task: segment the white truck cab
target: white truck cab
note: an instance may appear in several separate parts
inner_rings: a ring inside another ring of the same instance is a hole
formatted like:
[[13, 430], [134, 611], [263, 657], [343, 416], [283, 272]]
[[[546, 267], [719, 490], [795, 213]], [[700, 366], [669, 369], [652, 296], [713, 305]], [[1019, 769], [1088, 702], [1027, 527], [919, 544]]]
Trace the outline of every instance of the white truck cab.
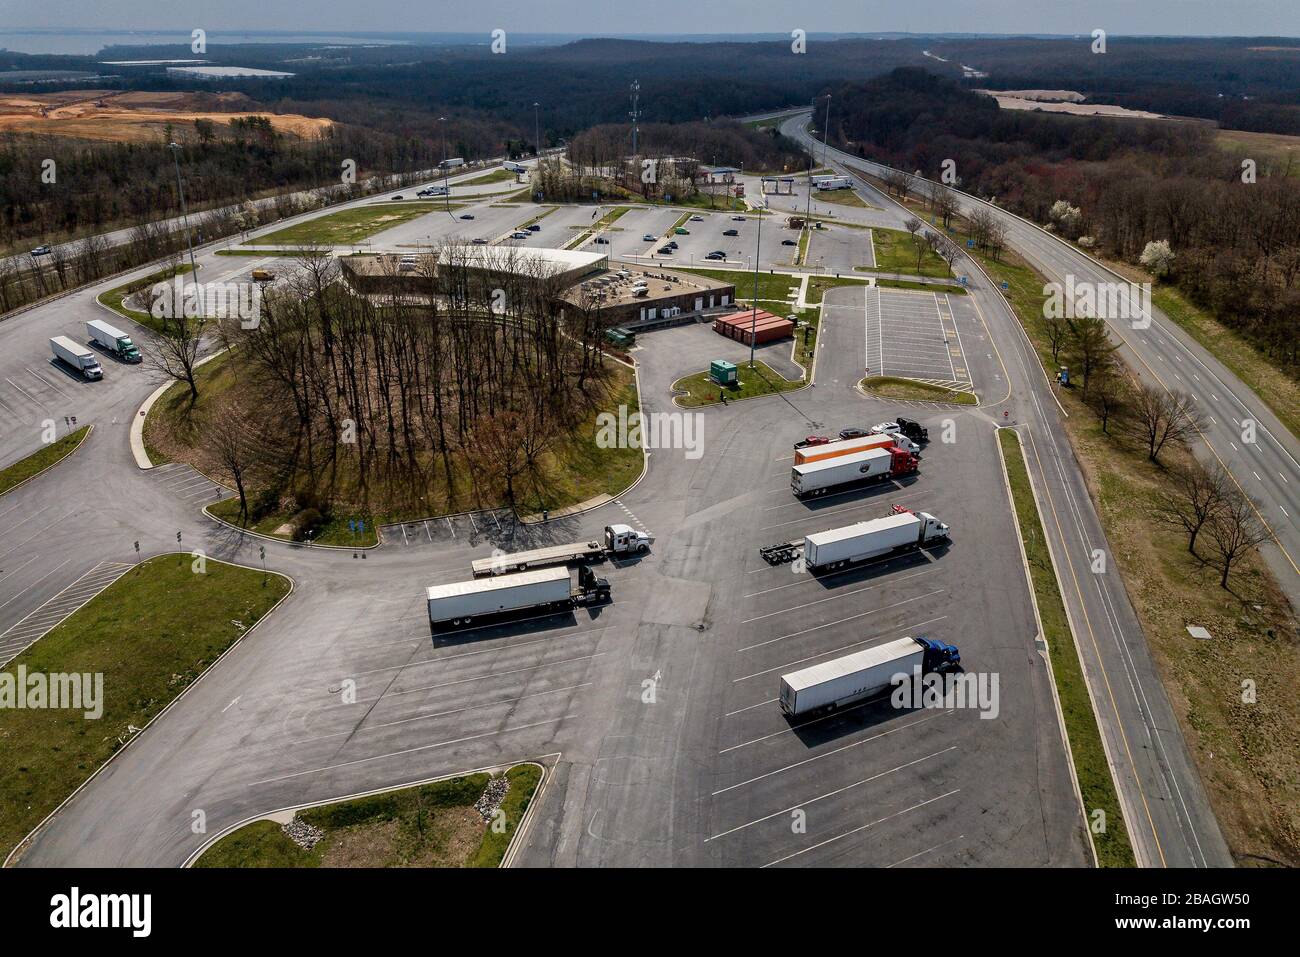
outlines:
[[654, 536], [637, 530], [626, 524], [613, 524], [605, 527], [605, 542], [608, 552], [612, 554], [644, 554], [649, 550], [649, 546], [654, 542]]

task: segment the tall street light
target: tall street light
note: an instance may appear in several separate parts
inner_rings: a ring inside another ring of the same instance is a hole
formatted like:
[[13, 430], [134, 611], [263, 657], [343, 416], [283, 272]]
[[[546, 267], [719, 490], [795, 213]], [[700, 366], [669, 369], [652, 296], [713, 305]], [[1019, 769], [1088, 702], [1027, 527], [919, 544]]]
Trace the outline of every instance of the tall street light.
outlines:
[[181, 148], [177, 142], [170, 142], [167, 147], [172, 151], [178, 186], [178, 192], [180, 203], [182, 208], [183, 224], [185, 230], [188, 250], [191, 264], [192, 274], [197, 283], [197, 269], [194, 257], [193, 248], [188, 220], [187, 210], [179, 166], [178, 154]]
[[824, 129], [823, 132], [823, 141], [824, 145], [823, 156], [823, 167], [827, 162], [827, 158], [829, 135], [829, 112], [831, 99], [831, 95], [827, 93], [827, 98]]
[[539, 102], [534, 102], [535, 120], [535, 151], [539, 164], [541, 159], [542, 146], [540, 138]]
[[759, 260], [761, 249], [761, 227], [763, 219], [763, 213], [766, 208], [766, 204], [762, 203], [755, 208], [758, 221], [758, 225], [756, 237], [756, 249], [754, 263], [754, 281], [751, 324], [751, 344], [749, 368], [754, 369], [757, 306], [759, 295], [758, 283], [759, 269]]
[[446, 129], [445, 125], [446, 117], [439, 117], [439, 122], [442, 134], [442, 152], [443, 156], [441, 165], [443, 170], [444, 178], [443, 186], [446, 212], [450, 213], [448, 177], [449, 169], [447, 162], [448, 155], [447, 150]]

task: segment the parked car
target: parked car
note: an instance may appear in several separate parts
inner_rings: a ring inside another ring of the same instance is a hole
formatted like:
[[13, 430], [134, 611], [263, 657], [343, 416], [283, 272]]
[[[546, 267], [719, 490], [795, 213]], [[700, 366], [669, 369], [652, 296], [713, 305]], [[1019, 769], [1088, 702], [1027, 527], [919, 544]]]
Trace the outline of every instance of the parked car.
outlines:
[[841, 439], [862, 438], [872, 434], [869, 430], [860, 428], [852, 427], [841, 430], [839, 434]]
[[52, 251], [48, 245], [42, 245], [35, 248], [30, 251], [30, 256], [38, 256], [49, 255]]
[[724, 231], [722, 235], [729, 237], [734, 237], [739, 235], [737, 230], [733, 228]]
[[737, 215], [732, 217], [732, 221], [738, 221], [742, 222], [746, 221], [746, 217], [744, 216]]
[[646, 234], [642, 237], [644, 242], [652, 242], [656, 241], [657, 237], [651, 234]]
[[596, 237], [593, 241], [594, 244], [609, 244], [609, 239], [602, 237]]
[[533, 232], [537, 232], [541, 230], [540, 224], [534, 223], [525, 227], [528, 231]]
[[679, 248], [677, 241], [669, 241], [666, 245], [671, 248], [675, 250]]
[[517, 231], [511, 234], [511, 239], [526, 239], [530, 238], [531, 234], [525, 231]]
[[796, 246], [798, 241], [790, 239], [786, 239], [782, 241], [782, 246]]
[[707, 260], [721, 261], [726, 259], [726, 253], [719, 251], [715, 251], [708, 254], [704, 257]]
[[831, 440], [828, 436], [810, 435], [804, 439], [794, 444], [794, 448], [798, 449], [813, 446], [829, 443]]
[[669, 246], [664, 245], [660, 247], [657, 252], [662, 255], [670, 255], [673, 253], [673, 249]]
[[694, 215], [690, 217], [691, 221], [701, 222], [703, 221], [703, 217], [699, 215]]
[[484, 238], [475, 238], [472, 240], [472, 244], [477, 245], [484, 245], [488, 244], [488, 240]]
[[390, 201], [394, 201], [403, 200], [404, 196], [402, 194], [398, 194], [390, 197]]
[[682, 227], [678, 227], [673, 231], [677, 235], [688, 235], [690, 234], [689, 230]]

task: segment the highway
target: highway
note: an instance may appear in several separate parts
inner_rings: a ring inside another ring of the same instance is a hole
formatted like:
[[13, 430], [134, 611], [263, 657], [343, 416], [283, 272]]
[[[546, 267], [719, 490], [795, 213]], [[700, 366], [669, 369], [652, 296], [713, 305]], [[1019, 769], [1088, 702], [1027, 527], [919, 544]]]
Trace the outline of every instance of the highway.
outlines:
[[[1062, 412], [1056, 404], [1050, 383], [1008, 303], [970, 259], [965, 259], [970, 279], [1013, 383], [1007, 402], [1009, 417], [1021, 431], [1031, 476], [1035, 483], [1057, 573], [1139, 864], [1146, 867], [1231, 866], [1231, 859], [1119, 573], [1109, 560], [1102, 574], [1092, 572], [1095, 548], [1109, 556], [1111, 549], [1059, 421]], [[1035, 245], [1026, 252], [1031, 258], [1064, 243], [1020, 223], [1009, 232], [1008, 244], [1017, 251], [1032, 231]], [[807, 115], [784, 122], [782, 131], [811, 149], [815, 142], [806, 131]], [[829, 159], [849, 171], [875, 167], [832, 149]], [[903, 209], [867, 183], [859, 192], [871, 201]], [[1083, 255], [1064, 255], [1059, 269], [1070, 270]]]

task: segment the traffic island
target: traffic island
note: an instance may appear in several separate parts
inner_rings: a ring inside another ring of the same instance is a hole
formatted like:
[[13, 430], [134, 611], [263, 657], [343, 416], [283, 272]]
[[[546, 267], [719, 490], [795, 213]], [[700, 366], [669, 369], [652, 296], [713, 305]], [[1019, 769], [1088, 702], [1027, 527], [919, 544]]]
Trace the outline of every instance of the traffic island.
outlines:
[[78, 449], [93, 426], [83, 426], [0, 471], [0, 495], [5, 494], [30, 481], [40, 474], [57, 464]]
[[674, 401], [680, 407], [693, 408], [721, 404], [797, 390], [808, 385], [805, 379], [792, 380], [786, 379], [761, 361], [756, 360], [751, 368], [747, 363], [736, 366], [737, 381], [729, 385], [719, 385], [710, 372], [706, 371], [680, 379], [672, 384], [671, 389], [675, 396]]
[[503, 773], [476, 773], [350, 799], [278, 813], [244, 825], [222, 837], [201, 853], [192, 866], [200, 868], [436, 867], [441, 868], [488, 868], [500, 866], [544, 776], [539, 764], [514, 765]]
[[962, 405], [978, 405], [978, 398], [972, 393], [957, 391], [933, 384], [905, 378], [882, 376], [872, 376], [862, 380], [859, 385], [862, 390], [872, 396], [891, 399], [938, 402]]
[[[0, 847], [13, 848], [166, 709], [291, 591], [291, 582], [283, 576], [184, 554], [168, 554], [137, 564], [0, 670], [0, 696], [24, 694], [24, 706], [0, 707], [0, 738], [4, 748], [6, 773], [0, 776]], [[47, 692], [39, 706], [30, 697], [36, 684], [45, 684]], [[64, 700], [75, 690], [75, 701]]]

